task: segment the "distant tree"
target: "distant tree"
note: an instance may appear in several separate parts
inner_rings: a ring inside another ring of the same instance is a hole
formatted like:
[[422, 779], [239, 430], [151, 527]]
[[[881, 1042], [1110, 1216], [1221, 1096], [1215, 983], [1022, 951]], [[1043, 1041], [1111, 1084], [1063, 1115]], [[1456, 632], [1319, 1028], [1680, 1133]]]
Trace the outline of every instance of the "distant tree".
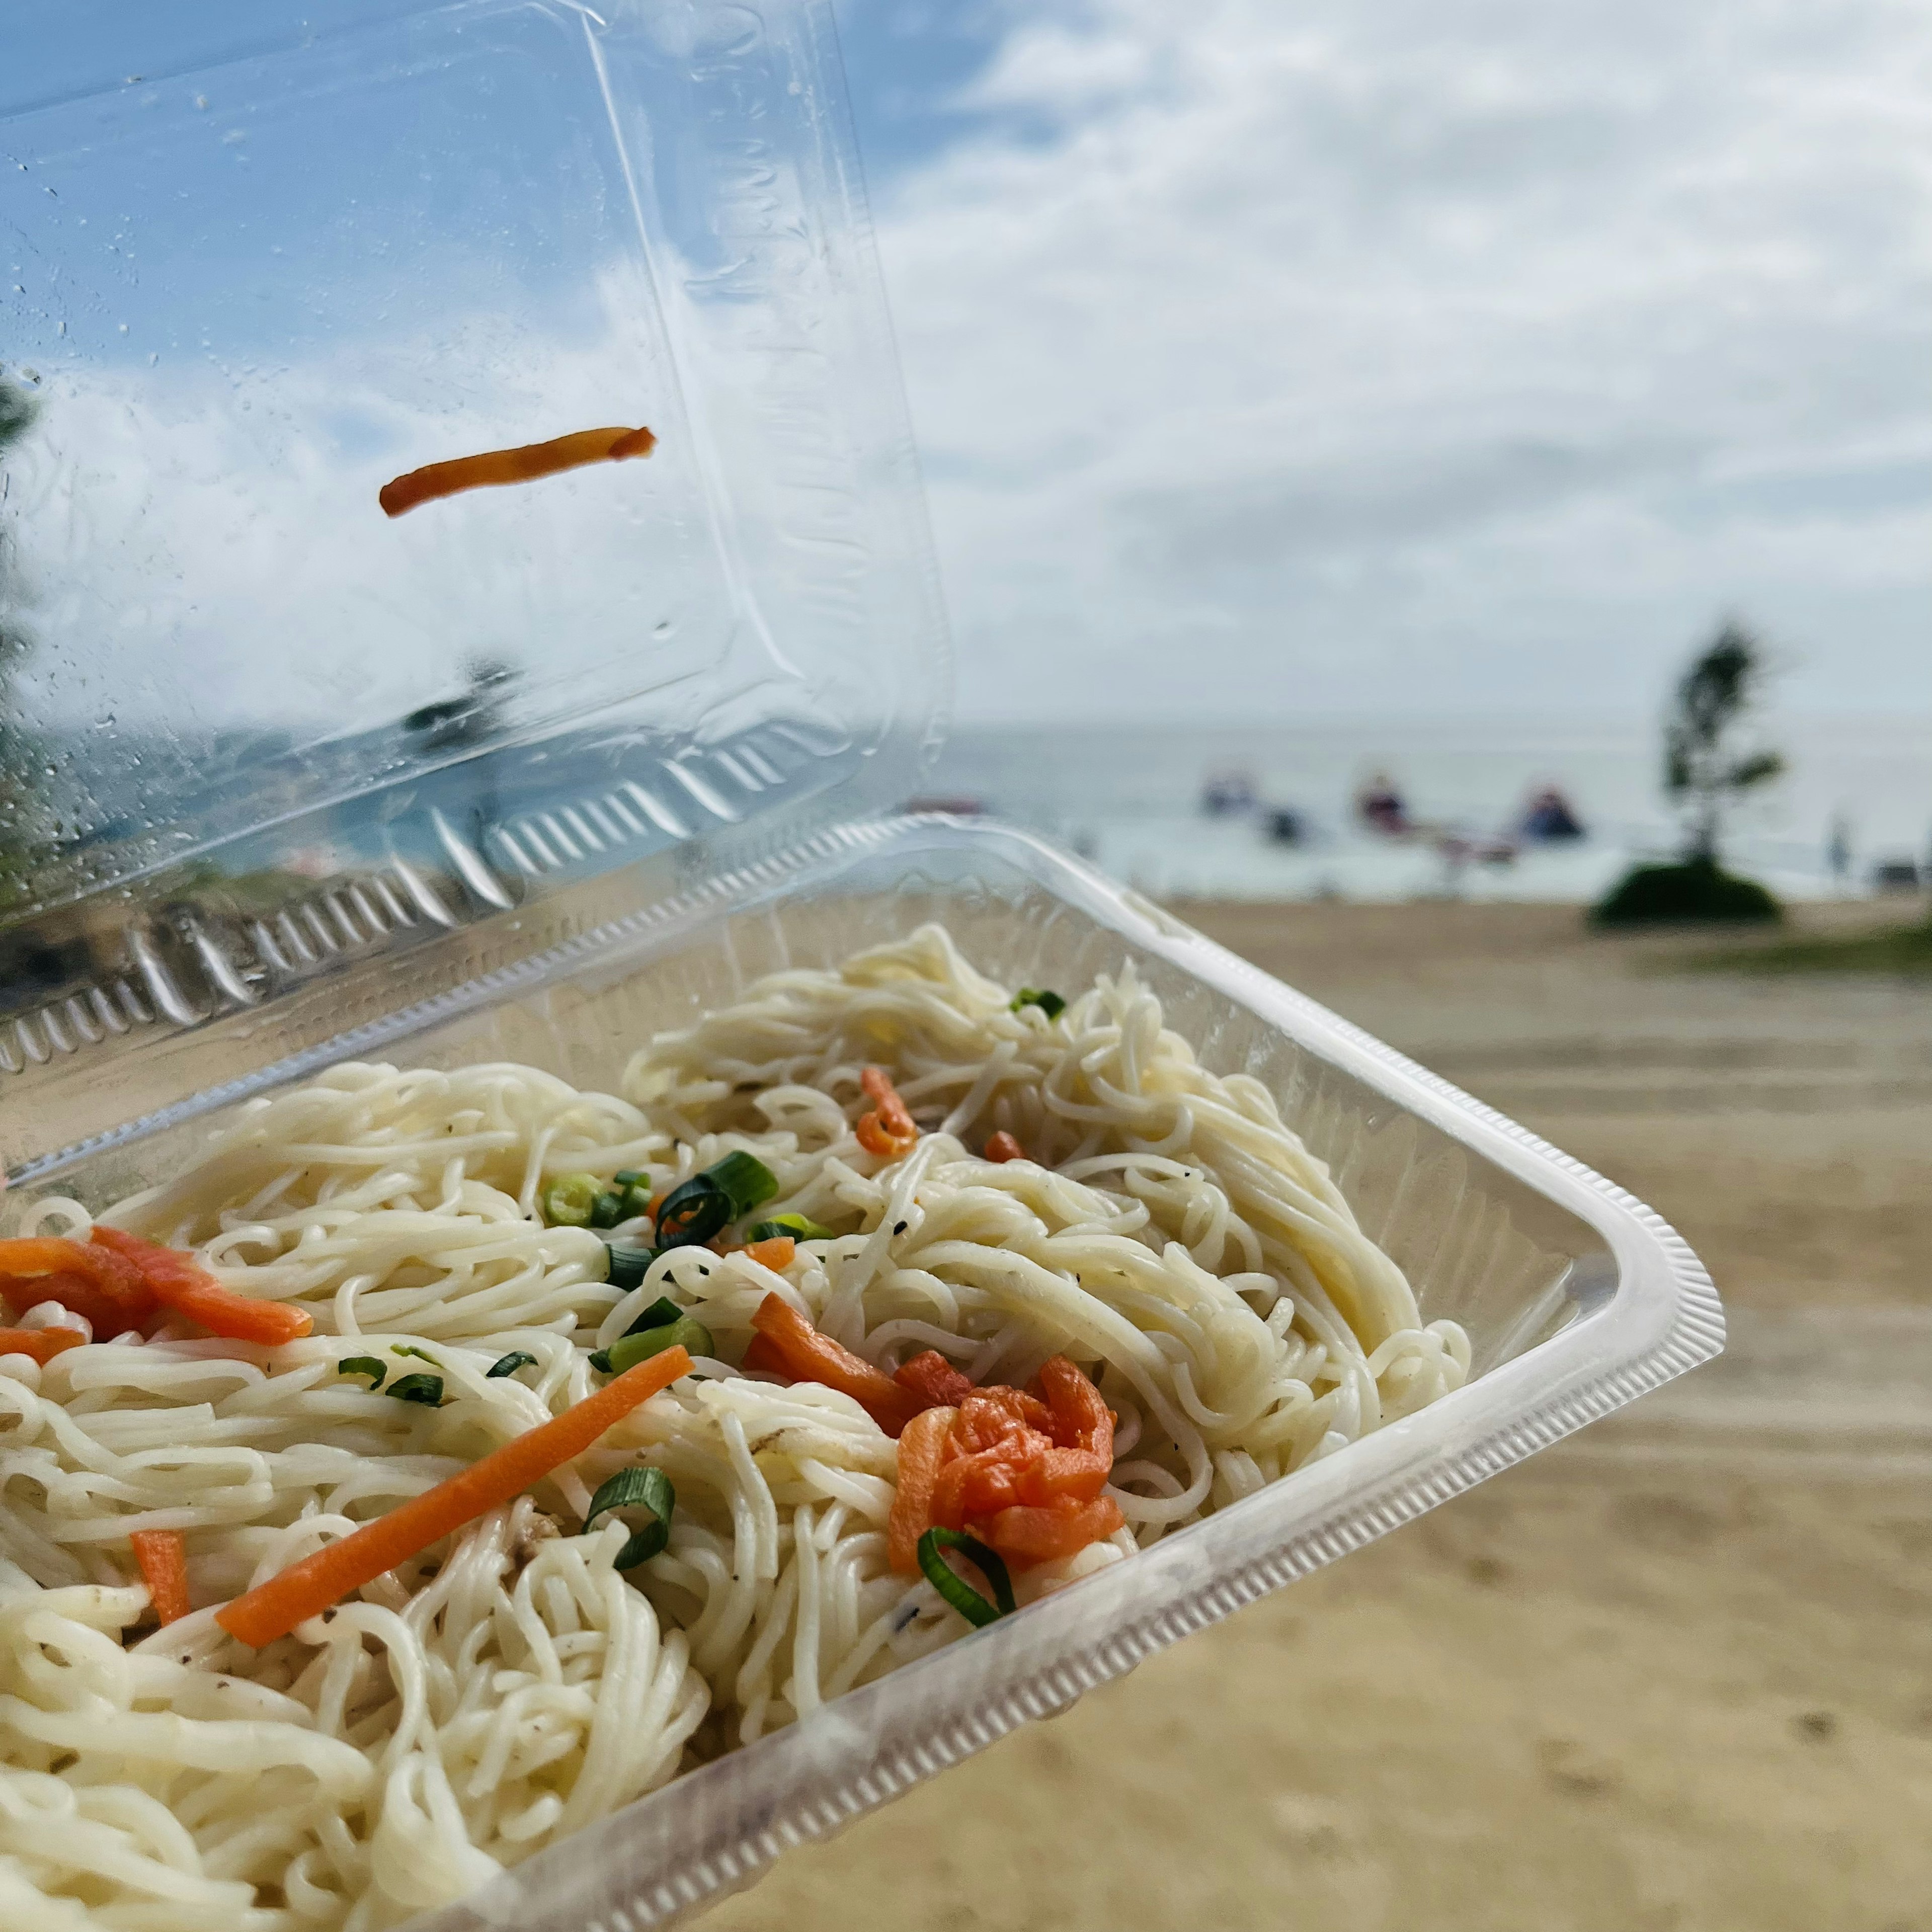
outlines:
[[1736, 730], [1755, 704], [1767, 674], [1762, 646], [1750, 632], [1736, 622], [1726, 622], [1681, 678], [1665, 734], [1665, 783], [1667, 794], [1687, 819], [1687, 860], [1714, 864], [1718, 860], [1724, 814], [1732, 802], [1780, 775], [1785, 768], [1782, 755], [1772, 749], [1740, 752], [1735, 743]]
[[1778, 901], [1762, 884], [1725, 872], [1718, 860], [1725, 813], [1733, 801], [1774, 778], [1784, 770], [1783, 758], [1773, 750], [1743, 750], [1737, 742], [1738, 728], [1756, 704], [1768, 672], [1762, 646], [1742, 625], [1727, 622], [1678, 680], [1664, 734], [1664, 779], [1666, 794], [1684, 818], [1686, 838], [1683, 858], [1668, 864], [1642, 864], [1632, 868], [1590, 911], [1592, 923], [1608, 928], [1688, 924], [1774, 922], [1782, 916]]

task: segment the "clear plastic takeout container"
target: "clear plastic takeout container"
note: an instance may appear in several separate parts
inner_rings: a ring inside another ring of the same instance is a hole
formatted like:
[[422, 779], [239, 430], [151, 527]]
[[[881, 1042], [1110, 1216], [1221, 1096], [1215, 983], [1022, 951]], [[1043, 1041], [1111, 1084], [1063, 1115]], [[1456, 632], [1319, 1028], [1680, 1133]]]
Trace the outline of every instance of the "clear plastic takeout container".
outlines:
[[[424, 1064], [515, 1057], [592, 1088], [613, 1084], [631, 1048], [784, 964], [825, 963], [937, 918], [989, 974], [1069, 988], [1132, 959], [1210, 1067], [1260, 1077], [1414, 1284], [1425, 1316], [1462, 1322], [1475, 1351], [1466, 1388], [1183, 1532], [668, 1786], [419, 1924], [596, 1932], [668, 1923], [1029, 1718], [1048, 1715], [1160, 1647], [1380, 1534], [1717, 1352], [1722, 1315], [1696, 1258], [1653, 1214], [1580, 1165], [1042, 841], [992, 824], [894, 813], [939, 734], [948, 686], [944, 632], [825, 8], [806, 4], [206, 6], [164, 32], [142, 8], [91, 6], [0, 79], [0, 1145], [15, 1202], [50, 1188], [105, 1201], [178, 1167], [237, 1102], [352, 1056]], [[662, 439], [652, 460], [432, 506], [392, 526], [374, 508], [377, 484], [420, 461], [616, 420], [648, 422]]]

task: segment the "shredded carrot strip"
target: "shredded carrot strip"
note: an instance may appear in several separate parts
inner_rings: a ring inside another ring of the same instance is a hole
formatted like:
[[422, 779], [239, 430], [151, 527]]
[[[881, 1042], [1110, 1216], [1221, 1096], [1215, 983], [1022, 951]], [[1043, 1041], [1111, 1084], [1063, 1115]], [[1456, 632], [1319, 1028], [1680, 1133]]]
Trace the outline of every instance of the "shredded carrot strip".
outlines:
[[1124, 1517], [1113, 1498], [1102, 1496], [1083, 1503], [1069, 1498], [1048, 1507], [1013, 1506], [974, 1525], [974, 1529], [1012, 1566], [1020, 1568], [1072, 1555], [1093, 1542], [1105, 1539], [1124, 1525]]
[[[1114, 1418], [1096, 1388], [1071, 1360], [1058, 1355], [1042, 1366], [1036, 1394], [1001, 1385], [972, 1388], [958, 1400], [936, 1458], [923, 1432], [933, 1426], [922, 1416], [901, 1436], [901, 1484], [889, 1527], [889, 1553], [915, 1546], [919, 1536], [934, 1525], [980, 1536], [1017, 1568], [1071, 1554], [1115, 1531], [1124, 1520], [1114, 1501], [1102, 1494], [1112, 1471]], [[917, 1442], [910, 1466], [904, 1445]]]
[[920, 1399], [878, 1368], [821, 1333], [775, 1291], [766, 1295], [753, 1317], [753, 1327], [777, 1352], [784, 1370], [795, 1381], [812, 1381], [840, 1390], [858, 1401], [887, 1433], [896, 1436], [925, 1406]]
[[494, 1508], [506, 1503], [592, 1446], [611, 1426], [692, 1369], [691, 1358], [682, 1346], [674, 1346], [634, 1366], [555, 1418], [512, 1439], [452, 1478], [301, 1560], [223, 1607], [214, 1620], [246, 1644], [260, 1648]]
[[957, 1410], [949, 1406], [928, 1409], [908, 1423], [898, 1438], [897, 1485], [889, 1520], [889, 1562], [893, 1571], [904, 1574], [917, 1574], [917, 1540], [932, 1524], [932, 1498], [946, 1454]]
[[180, 1531], [145, 1531], [130, 1533], [130, 1541], [160, 1622], [165, 1625], [188, 1615], [191, 1606], [188, 1592], [185, 1537]]
[[752, 1261], [774, 1271], [782, 1273], [795, 1259], [796, 1246], [794, 1237], [784, 1235], [771, 1237], [747, 1245], [742, 1251]]
[[910, 1358], [896, 1371], [892, 1379], [921, 1398], [929, 1406], [946, 1406], [956, 1408], [974, 1388], [970, 1379], [948, 1362], [935, 1350], [928, 1349]]
[[56, 1327], [37, 1330], [0, 1330], [0, 1354], [26, 1354], [43, 1366], [66, 1349], [84, 1346], [87, 1339], [79, 1330], [69, 1328]]
[[865, 1150], [883, 1158], [897, 1159], [908, 1153], [918, 1138], [918, 1129], [902, 1099], [882, 1068], [868, 1065], [861, 1074], [862, 1090], [874, 1104], [874, 1110], [861, 1117], [854, 1128], [856, 1137]]
[[97, 1224], [93, 1231], [94, 1242], [133, 1263], [157, 1300], [218, 1336], [274, 1346], [307, 1336], [313, 1331], [313, 1317], [305, 1310], [292, 1305], [239, 1294], [223, 1286], [190, 1256], [142, 1239], [122, 1230]]
[[97, 1338], [104, 1340], [142, 1327], [154, 1313], [154, 1297], [138, 1268], [126, 1258], [104, 1246], [59, 1238], [41, 1237], [0, 1241], [0, 1297], [18, 1314], [42, 1301], [52, 1299], [88, 1319]]
[[528, 482], [593, 464], [649, 456], [657, 441], [650, 428], [604, 428], [572, 434], [543, 442], [487, 452], [428, 465], [396, 478], [381, 488], [378, 500], [383, 510], [392, 519], [424, 502], [476, 488]]
[[740, 1365], [747, 1372], [790, 1377], [783, 1352], [764, 1334], [754, 1334], [744, 1352]]
[[1026, 1157], [1022, 1146], [1010, 1132], [1001, 1130], [989, 1137], [985, 1145], [983, 1157], [991, 1162], [1002, 1163]]

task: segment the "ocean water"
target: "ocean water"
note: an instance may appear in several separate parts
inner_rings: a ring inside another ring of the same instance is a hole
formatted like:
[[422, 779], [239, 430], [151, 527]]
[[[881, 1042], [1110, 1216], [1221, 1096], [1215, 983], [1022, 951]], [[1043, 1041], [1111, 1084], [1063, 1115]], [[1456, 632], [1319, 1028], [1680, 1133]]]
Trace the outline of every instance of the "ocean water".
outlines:
[[[1597, 897], [1635, 859], [1673, 856], [1682, 834], [1660, 787], [1661, 754], [1655, 727], [1574, 721], [1489, 724], [1351, 722], [1280, 728], [962, 729], [944, 747], [926, 796], [975, 806], [1050, 834], [1087, 854], [1110, 874], [1151, 893], [1255, 898], [1336, 896], [1379, 901], [1432, 896], [1582, 902]], [[1932, 718], [1767, 719], [1756, 737], [1786, 756], [1786, 773], [1732, 812], [1724, 842], [1726, 860], [1792, 898], [1870, 892], [1881, 862], [1925, 862], [1932, 843]], [[1560, 844], [1518, 844], [1514, 856], [1490, 862], [1444, 850], [1444, 833], [1474, 845], [1510, 839], [1533, 792], [1558, 785], [1588, 830], [1585, 838]], [[1358, 826], [1352, 802], [1365, 778], [1386, 775], [1424, 833], [1393, 840]], [[1201, 805], [1210, 776], [1230, 772], [1251, 778], [1261, 803], [1252, 811], [1213, 817]], [[1285, 845], [1269, 836], [1270, 808], [1292, 809], [1306, 830], [1300, 843]], [[1850, 862], [1835, 872], [1828, 856], [1834, 821], [1844, 829]]]

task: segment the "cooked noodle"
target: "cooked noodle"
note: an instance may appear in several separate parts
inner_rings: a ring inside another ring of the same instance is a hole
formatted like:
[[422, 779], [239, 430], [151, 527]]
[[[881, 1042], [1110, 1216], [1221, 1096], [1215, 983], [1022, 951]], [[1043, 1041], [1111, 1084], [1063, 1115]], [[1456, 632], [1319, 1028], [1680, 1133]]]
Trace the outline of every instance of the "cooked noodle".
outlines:
[[[740, 1372], [758, 1306], [774, 1289], [879, 1366], [935, 1348], [974, 1380], [1022, 1384], [1056, 1352], [1085, 1366], [1119, 1417], [1111, 1494], [1128, 1523], [1113, 1539], [1018, 1577], [1022, 1604], [1156, 1540], [1458, 1385], [1468, 1365], [1460, 1330], [1420, 1319], [1411, 1290], [1253, 1079], [1206, 1072], [1130, 968], [1099, 980], [1054, 1022], [973, 971], [937, 927], [826, 971], [785, 971], [632, 1059], [616, 1098], [516, 1065], [436, 1072], [351, 1064], [247, 1109], [190, 1169], [102, 1218], [199, 1254], [226, 1286], [308, 1307], [316, 1333], [274, 1348], [160, 1331], [0, 1369], [0, 1924], [182, 1932], [392, 1927], [713, 1756], [968, 1631], [932, 1588], [887, 1568], [896, 1445], [848, 1396]], [[217, 1628], [212, 1607], [591, 1392], [590, 1354], [666, 1294], [709, 1328], [718, 1352], [539, 1490], [258, 1652]], [[780, 1182], [766, 1214], [796, 1212], [834, 1230], [776, 1275], [742, 1252], [672, 1249], [628, 1294], [606, 1284], [604, 1237], [538, 1218], [545, 1177], [645, 1168], [662, 1188], [736, 1150], [754, 1153]], [[668, 1549], [620, 1573], [621, 1523], [574, 1535], [597, 1481], [641, 1456], [665, 1471], [678, 1497]], [[126, 1539], [140, 1528], [186, 1531], [196, 1611], [156, 1631]], [[904, 1159], [882, 1162], [854, 1138], [866, 1065], [885, 1065], [926, 1131]], [[338, 1372], [341, 1360], [412, 1350], [445, 1378], [440, 1409], [394, 1400]], [[32, 1232], [86, 1234], [88, 1210], [57, 1198], [31, 1210]], [[996, 1165], [976, 1153], [996, 1130], [1015, 1135], [1029, 1158]], [[536, 1358], [526, 1382], [486, 1372], [512, 1349]]]

